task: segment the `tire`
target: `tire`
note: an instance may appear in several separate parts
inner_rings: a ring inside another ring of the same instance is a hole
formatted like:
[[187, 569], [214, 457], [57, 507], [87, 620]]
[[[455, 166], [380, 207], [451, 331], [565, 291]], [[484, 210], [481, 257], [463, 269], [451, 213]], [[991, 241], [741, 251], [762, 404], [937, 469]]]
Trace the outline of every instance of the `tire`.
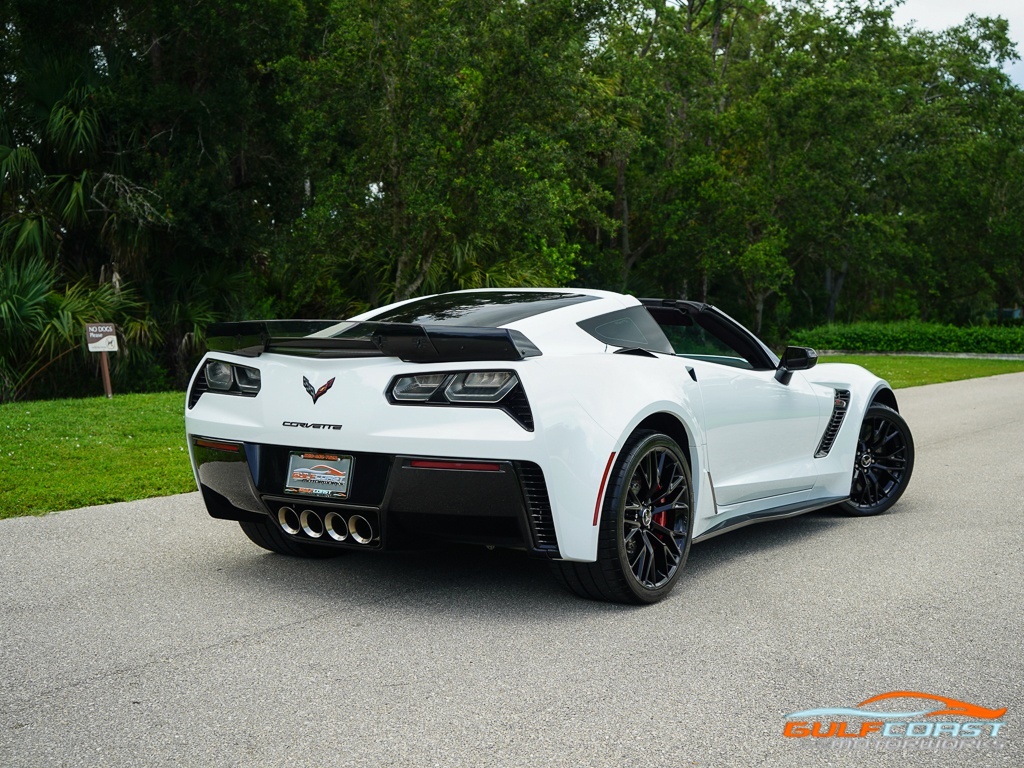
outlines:
[[243, 532], [252, 542], [265, 549], [279, 554], [297, 557], [320, 559], [337, 557], [345, 552], [341, 549], [336, 547], [313, 544], [293, 540], [284, 533], [269, 517], [266, 522], [262, 521], [256, 522], [240, 521], [239, 524]]
[[913, 438], [906, 422], [898, 412], [882, 404], [873, 404], [867, 410], [859, 432], [850, 499], [840, 504], [840, 509], [849, 515], [860, 516], [870, 516], [880, 514], [889, 509], [903, 494], [912, 474], [915, 456]]
[[664, 599], [675, 585], [688, 557], [692, 538], [694, 504], [690, 466], [678, 444], [666, 435], [650, 431], [638, 431], [626, 442], [612, 471], [601, 514], [597, 558], [595, 563], [554, 562], [555, 574], [569, 590], [584, 598], [630, 604], [650, 604]]

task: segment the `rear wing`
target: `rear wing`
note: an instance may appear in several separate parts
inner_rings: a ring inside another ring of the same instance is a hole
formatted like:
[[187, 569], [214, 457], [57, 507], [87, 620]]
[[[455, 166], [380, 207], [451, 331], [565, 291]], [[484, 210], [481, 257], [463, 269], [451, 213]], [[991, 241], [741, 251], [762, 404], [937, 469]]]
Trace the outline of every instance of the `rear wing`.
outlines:
[[503, 328], [318, 320], [268, 320], [219, 323], [211, 324], [207, 331], [207, 347], [212, 351], [221, 351], [249, 357], [257, 357], [266, 352], [314, 357], [345, 358], [387, 356], [418, 363], [461, 362], [484, 360], [516, 361], [542, 353], [522, 332]]

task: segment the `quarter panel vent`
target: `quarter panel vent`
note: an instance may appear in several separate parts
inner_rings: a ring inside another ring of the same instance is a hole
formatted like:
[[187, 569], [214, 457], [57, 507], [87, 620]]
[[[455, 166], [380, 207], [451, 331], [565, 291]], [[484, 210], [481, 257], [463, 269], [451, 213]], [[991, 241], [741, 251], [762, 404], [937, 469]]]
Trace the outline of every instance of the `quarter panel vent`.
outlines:
[[828, 455], [840, 430], [847, 411], [851, 393], [847, 390], [834, 390], [834, 405], [832, 414], [815, 454], [815, 458], [823, 458]]
[[558, 556], [558, 545], [553, 520], [553, 516], [543, 471], [538, 465], [531, 462], [516, 462], [516, 468], [521, 482], [534, 549], [538, 551]]

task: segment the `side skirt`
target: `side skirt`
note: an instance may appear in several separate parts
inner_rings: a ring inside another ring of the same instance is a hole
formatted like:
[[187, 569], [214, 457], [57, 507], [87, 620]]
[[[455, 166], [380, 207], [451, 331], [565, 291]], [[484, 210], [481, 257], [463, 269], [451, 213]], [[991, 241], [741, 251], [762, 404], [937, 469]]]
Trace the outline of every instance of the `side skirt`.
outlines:
[[848, 495], [786, 505], [757, 512], [748, 513], [723, 521], [697, 536], [692, 540], [695, 544], [723, 533], [756, 523], [793, 517], [840, 503], [848, 499]]

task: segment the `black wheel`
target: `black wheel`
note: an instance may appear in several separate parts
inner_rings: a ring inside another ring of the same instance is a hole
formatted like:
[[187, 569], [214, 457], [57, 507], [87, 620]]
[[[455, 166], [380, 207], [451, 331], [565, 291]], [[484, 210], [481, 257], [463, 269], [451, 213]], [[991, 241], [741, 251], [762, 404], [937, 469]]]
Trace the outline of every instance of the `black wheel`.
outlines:
[[857, 444], [850, 499], [840, 505], [841, 509], [851, 515], [867, 516], [879, 514], [890, 508], [902, 495], [910, 479], [914, 464], [914, 444], [908, 425], [899, 413], [885, 405], [875, 404], [868, 408], [861, 426]]
[[261, 547], [276, 553], [291, 556], [309, 558], [331, 558], [341, 555], [344, 550], [335, 547], [311, 544], [295, 540], [287, 535], [268, 517], [267, 520], [258, 522], [240, 521], [239, 524], [242, 530], [251, 541]]
[[626, 442], [611, 474], [600, 521], [597, 561], [593, 563], [558, 562], [553, 564], [557, 575], [570, 590], [583, 597], [622, 603], [645, 604], [660, 601], [671, 591], [687, 559], [691, 543], [693, 520], [693, 496], [689, 464], [677, 443], [666, 435], [649, 431], [638, 431]]

